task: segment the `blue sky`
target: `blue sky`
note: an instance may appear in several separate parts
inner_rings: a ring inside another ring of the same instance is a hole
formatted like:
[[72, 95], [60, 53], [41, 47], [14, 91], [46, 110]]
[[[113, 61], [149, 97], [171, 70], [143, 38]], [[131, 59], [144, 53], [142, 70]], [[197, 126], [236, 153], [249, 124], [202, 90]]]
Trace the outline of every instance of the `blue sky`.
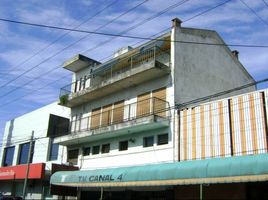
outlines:
[[[62, 68], [62, 63], [76, 54], [81, 53], [96, 60], [104, 61], [115, 52], [118, 48], [134, 44], [140, 41], [136, 39], [116, 38], [103, 45], [99, 45], [110, 38], [106, 36], [92, 35], [48, 29], [43, 29], [2, 22], [0, 22], [0, 92], [0, 137], [2, 138], [5, 122], [16, 117], [57, 100], [60, 88], [71, 82], [71, 73]], [[10, 19], [70, 28], [78, 27], [85, 30], [113, 33], [119, 33], [170, 6], [179, 0], [148, 0], [143, 4], [112, 23], [102, 28], [99, 28], [129, 9], [144, 1], [142, 0], [100, 0], [96, 1], [90, 0], [81, 0], [77, 1], [61, 0], [54, 1], [50, 0], [43, 1], [31, 0], [15, 0], [11, 1], [4, 0], [0, 2], [0, 18], [6, 18]], [[239, 0], [233, 0], [212, 11], [181, 24], [185, 27], [193, 27], [216, 30], [228, 44], [243, 44], [268, 45], [268, 0], [244, 0], [264, 21], [259, 18]], [[164, 14], [126, 33], [130, 35], [149, 37], [171, 26], [171, 19], [178, 17], [183, 21], [201, 12], [218, 4], [225, 0], [188, 0], [188, 1]], [[268, 77], [268, 48], [231, 48], [240, 51], [239, 59], [252, 76], [257, 80]], [[88, 21], [87, 20], [113, 2], [113, 4], [98, 15]], [[10, 81], [27, 70], [29, 71], [15, 81]], [[64, 34], [66, 35], [52, 45], [46, 46]], [[5, 87], [1, 86], [9, 82]], [[28, 69], [35, 67], [32, 71]], [[42, 51], [34, 56], [38, 51]], [[267, 84], [261, 86], [267, 87]]]

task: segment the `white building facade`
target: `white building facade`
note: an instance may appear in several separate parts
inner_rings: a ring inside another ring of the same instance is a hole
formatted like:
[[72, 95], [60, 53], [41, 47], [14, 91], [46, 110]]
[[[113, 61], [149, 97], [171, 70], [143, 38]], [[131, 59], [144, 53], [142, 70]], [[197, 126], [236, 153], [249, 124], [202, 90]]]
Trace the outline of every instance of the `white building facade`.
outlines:
[[[57, 103], [53, 103], [11, 120], [6, 123], [5, 131], [2, 142], [3, 143], [0, 158], [1, 167], [0, 170], [0, 192], [6, 195], [19, 196], [23, 197], [23, 188], [27, 170], [28, 156], [30, 155], [29, 169], [26, 199], [54, 199], [58, 197], [49, 194], [49, 179], [51, 174], [52, 164], [63, 164], [66, 160], [66, 148], [60, 145], [54, 143], [54, 138], [59, 132], [62, 134], [68, 130], [68, 126], [66, 127], [69, 121], [70, 113], [70, 109], [56, 104]], [[31, 140], [32, 142], [32, 153], [29, 154]]]
[[[195, 99], [238, 87], [254, 81], [239, 61], [237, 56], [227, 46], [215, 44], [225, 44], [220, 36], [214, 31], [181, 27], [180, 19], [173, 19], [171, 31], [152, 41], [148, 42], [136, 48], [130, 48], [124, 53], [117, 52], [116, 57], [102, 64], [92, 59], [79, 55], [65, 63], [65, 68], [73, 72], [73, 83], [61, 89], [60, 104], [71, 108], [71, 124], [68, 135], [55, 138], [55, 142], [67, 147], [68, 151], [67, 161], [79, 167], [81, 171], [101, 169], [114, 169], [120, 167], [145, 166], [149, 164], [156, 164], [173, 163], [179, 161], [179, 140], [179, 119], [176, 106]], [[91, 192], [91, 187], [82, 184], [72, 185], [78, 188], [81, 199], [85, 199], [90, 194], [93, 200], [95, 193]], [[255, 90], [255, 86], [226, 95], [233, 95]], [[216, 45], [206, 45], [206, 43]]]

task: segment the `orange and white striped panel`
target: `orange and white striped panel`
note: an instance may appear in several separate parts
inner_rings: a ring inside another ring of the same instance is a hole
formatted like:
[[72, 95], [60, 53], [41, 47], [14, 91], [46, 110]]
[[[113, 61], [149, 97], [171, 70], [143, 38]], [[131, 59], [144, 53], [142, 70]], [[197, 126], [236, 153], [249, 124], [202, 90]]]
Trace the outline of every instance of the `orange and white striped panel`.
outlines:
[[239, 96], [232, 97], [227, 99], [216, 101], [180, 111], [180, 160], [186, 160], [203, 159], [215, 157], [222, 157], [243, 155], [265, 153], [267, 152], [267, 117], [266, 117], [268, 110], [268, 90], [263, 91], [258, 91]]
[[233, 149], [234, 155], [243, 155], [263, 153], [267, 152], [265, 123], [264, 110], [263, 102], [264, 98], [264, 92], [254, 92], [256, 93], [251, 93], [243, 96], [235, 97], [231, 99], [231, 115], [232, 127]]
[[228, 106], [228, 102], [226, 99], [225, 101], [221, 101], [184, 110], [180, 112], [180, 125], [181, 123], [180, 132], [180, 160], [188, 160], [203, 159], [207, 158], [214, 157], [230, 156], [230, 134]]

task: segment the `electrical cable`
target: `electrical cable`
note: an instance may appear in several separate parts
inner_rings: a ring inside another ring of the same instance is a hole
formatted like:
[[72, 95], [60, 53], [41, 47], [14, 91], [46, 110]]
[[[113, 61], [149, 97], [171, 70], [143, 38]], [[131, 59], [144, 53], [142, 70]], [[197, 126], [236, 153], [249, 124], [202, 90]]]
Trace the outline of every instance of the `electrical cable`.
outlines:
[[254, 10], [244, 1], [242, 0], [239, 1], [243, 4], [244, 4], [244, 6], [248, 8], [255, 16], [267, 26], [268, 26], [268, 23]]
[[[34, 54], [27, 58], [19, 64], [14, 67], [10, 69], [9, 73], [16, 69], [20, 66], [27, 62], [42, 52], [47, 49], [54, 44], [63, 38], [71, 32], [66, 32], [58, 37], [50, 43], [41, 49], [34, 53]], [[78, 28], [84, 24], [88, 22], [101, 13], [119, 1], [116, 0], [106, 6], [102, 9], [97, 12], [93, 15], [88, 18], [84, 21], [80, 23], [76, 26], [75, 25], [74, 29]], [[3, 79], [6, 76], [2, 76]], [[2, 85], [0, 88], [1, 88], [4, 86]], [[84, 17], [83, 15], [82, 19]]]
[[[68, 45], [59, 51], [58, 51], [42, 61], [36, 65], [28, 69], [14, 78], [10, 80], [4, 84], [0, 86], [0, 88], [2, 88], [8, 85], [24, 75], [29, 72], [38, 67], [42, 64], [46, 62], [52, 58], [60, 54], [65, 50], [71, 47], [84, 39], [90, 35], [90, 33], [88, 33], [88, 34], [84, 36], [72, 43]], [[135, 9], [150, 0], [145, 0], [143, 1], [137, 5], [131, 8], [122, 14], [118, 15], [121, 17]], [[94, 30], [97, 31], [106, 26], [110, 24], [116, 20], [114, 19], [118, 19], [120, 17], [115, 17], [115, 18], [111, 20], [104, 25], [103, 25], [98, 28]], [[11, 93], [7, 92], [0, 96], [0, 98], [5, 96]], [[52, 71], [55, 70], [61, 66], [59, 66], [55, 68], [54, 67]], [[14, 90], [10, 92], [13, 93]], [[68, 33], [71, 32], [70, 30]], [[46, 72], [45, 74], [47, 74]], [[27, 83], [28, 85], [28, 82]]]

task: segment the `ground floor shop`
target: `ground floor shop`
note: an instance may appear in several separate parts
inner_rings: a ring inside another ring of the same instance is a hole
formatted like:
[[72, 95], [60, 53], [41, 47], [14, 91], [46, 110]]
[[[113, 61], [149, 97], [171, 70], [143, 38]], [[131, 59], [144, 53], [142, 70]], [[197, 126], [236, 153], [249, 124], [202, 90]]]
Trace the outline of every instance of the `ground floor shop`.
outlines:
[[107, 199], [112, 200], [129, 199], [127, 200], [138, 199], [164, 200], [183, 199], [262, 199], [268, 196], [267, 188], [268, 174], [268, 154], [261, 154], [257, 155], [242, 156], [201, 160], [167, 163], [138, 166], [90, 170], [72, 171], [63, 171], [53, 174], [50, 181], [51, 185], [74, 188], [78, 189], [78, 198], [83, 199]]
[[175, 186], [165, 187], [133, 188], [123, 188], [117, 189], [108, 188], [101, 190], [97, 190], [97, 189], [89, 191], [89, 189], [83, 188], [80, 194], [80, 200], [98, 200], [102, 198], [104, 200], [171, 200], [204, 199], [209, 200], [219, 199], [217, 200], [228, 199], [246, 200], [249, 199], [268, 199], [268, 182], [266, 181], [264, 182], [238, 183], [213, 184], [197, 185], [193, 185]]

